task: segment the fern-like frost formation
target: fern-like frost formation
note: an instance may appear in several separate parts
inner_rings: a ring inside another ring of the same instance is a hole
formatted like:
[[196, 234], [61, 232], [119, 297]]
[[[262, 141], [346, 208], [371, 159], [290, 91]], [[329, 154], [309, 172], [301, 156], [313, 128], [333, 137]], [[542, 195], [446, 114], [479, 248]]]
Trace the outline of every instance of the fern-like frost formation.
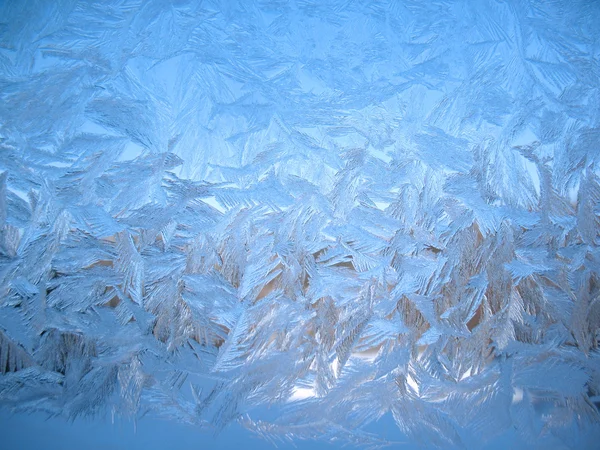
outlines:
[[600, 359], [600, 5], [593, 1], [339, 1], [304, 0], [142, 1], [25, 1], [2, 1], [0, 13], [0, 406], [17, 412], [38, 411], [67, 418], [111, 414], [135, 417], [150, 413], [216, 432], [235, 422], [270, 441], [320, 439], [372, 448], [400, 444], [373, 430], [376, 422], [390, 417], [408, 441], [443, 448], [472, 448], [510, 432], [523, 444], [548, 448], [584, 448], [599, 439]]

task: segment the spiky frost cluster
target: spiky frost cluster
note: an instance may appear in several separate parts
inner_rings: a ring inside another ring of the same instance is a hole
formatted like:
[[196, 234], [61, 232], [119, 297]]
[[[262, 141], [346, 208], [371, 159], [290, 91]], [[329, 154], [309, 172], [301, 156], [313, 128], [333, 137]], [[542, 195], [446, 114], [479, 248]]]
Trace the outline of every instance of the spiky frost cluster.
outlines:
[[[3, 1], [0, 14], [0, 404], [21, 411], [41, 411], [68, 417], [109, 412], [135, 416], [149, 411], [214, 430], [236, 421], [267, 438], [346, 440], [363, 446], [385, 445], [385, 437], [364, 431], [375, 420], [391, 414], [402, 433], [427, 445], [467, 446], [510, 430], [530, 445], [582, 445], [579, 436], [598, 428], [600, 384], [600, 207], [600, 7], [592, 1], [230, 1], [64, 1]], [[260, 413], [266, 404], [281, 410], [274, 422]]]

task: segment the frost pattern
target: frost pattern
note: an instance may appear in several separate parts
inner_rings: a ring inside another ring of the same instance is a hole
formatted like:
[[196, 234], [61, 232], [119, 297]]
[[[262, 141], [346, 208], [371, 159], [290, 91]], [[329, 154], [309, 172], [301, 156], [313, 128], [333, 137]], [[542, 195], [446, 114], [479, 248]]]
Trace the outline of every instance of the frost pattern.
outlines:
[[[427, 446], [460, 447], [514, 430], [524, 442], [542, 446], [582, 446], [581, 433], [599, 430], [600, 341], [600, 7], [592, 1], [205, 1], [39, 1], [3, 1], [0, 22], [0, 404], [18, 411], [42, 411], [71, 418], [108, 412], [136, 416], [150, 412], [216, 431], [235, 421], [269, 440], [322, 439], [371, 447], [387, 445], [386, 438], [366, 431], [368, 425], [390, 414], [403, 434]], [[274, 420], [261, 408], [269, 404], [279, 411]]]

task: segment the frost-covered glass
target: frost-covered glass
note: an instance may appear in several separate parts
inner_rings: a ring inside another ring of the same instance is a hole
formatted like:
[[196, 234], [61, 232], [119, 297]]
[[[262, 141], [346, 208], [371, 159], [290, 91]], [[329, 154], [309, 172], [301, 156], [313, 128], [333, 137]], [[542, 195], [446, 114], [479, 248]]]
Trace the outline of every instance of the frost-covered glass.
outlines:
[[445, 448], [472, 448], [509, 433], [520, 446], [586, 448], [599, 440], [600, 362], [600, 3], [593, 1], [322, 1], [14, 1], [0, 3], [0, 402], [4, 409], [43, 412], [70, 418], [86, 415], [160, 415], [215, 432], [235, 422], [271, 441], [313, 439], [377, 448], [390, 442], [373, 424], [391, 418], [408, 441]]

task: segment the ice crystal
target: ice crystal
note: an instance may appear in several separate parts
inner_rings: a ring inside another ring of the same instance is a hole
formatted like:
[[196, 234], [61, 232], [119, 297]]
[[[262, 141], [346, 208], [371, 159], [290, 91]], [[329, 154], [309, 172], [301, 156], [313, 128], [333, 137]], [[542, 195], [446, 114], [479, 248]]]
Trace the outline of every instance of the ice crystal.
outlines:
[[[3, 1], [0, 15], [0, 405], [19, 411], [40, 411], [67, 417], [110, 413], [136, 416], [149, 412], [217, 431], [236, 421], [267, 439], [318, 439], [379, 447], [390, 443], [368, 427], [384, 416], [392, 417], [403, 434], [427, 446], [462, 447], [514, 430], [526, 444], [581, 446], [580, 436], [598, 430], [600, 389], [600, 6], [592, 1], [250, 1], [27, 1]], [[278, 409], [277, 417], [264, 413], [264, 406]]]

